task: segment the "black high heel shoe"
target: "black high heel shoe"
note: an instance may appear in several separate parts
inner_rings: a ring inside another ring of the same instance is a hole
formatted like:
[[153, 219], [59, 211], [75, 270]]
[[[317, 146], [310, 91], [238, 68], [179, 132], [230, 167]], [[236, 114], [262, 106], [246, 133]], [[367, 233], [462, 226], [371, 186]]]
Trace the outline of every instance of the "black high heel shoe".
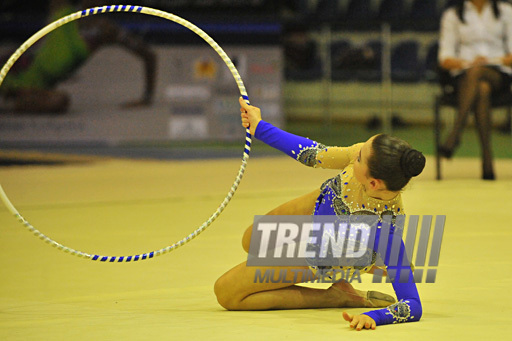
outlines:
[[495, 180], [495, 176], [493, 171], [489, 172], [484, 172], [483, 176], [482, 177], [483, 180]]
[[484, 165], [483, 164], [482, 171], [482, 179], [485, 180], [495, 180], [495, 178], [494, 171], [492, 166]]
[[458, 137], [455, 141], [455, 142], [451, 148], [447, 147], [446, 144], [438, 146], [438, 151], [439, 155], [447, 159], [451, 159], [453, 155], [455, 150], [459, 145], [460, 141]]
[[439, 155], [447, 159], [451, 159], [453, 155], [454, 150], [447, 147], [443, 145], [439, 145], [441, 146], [438, 146], [438, 151]]

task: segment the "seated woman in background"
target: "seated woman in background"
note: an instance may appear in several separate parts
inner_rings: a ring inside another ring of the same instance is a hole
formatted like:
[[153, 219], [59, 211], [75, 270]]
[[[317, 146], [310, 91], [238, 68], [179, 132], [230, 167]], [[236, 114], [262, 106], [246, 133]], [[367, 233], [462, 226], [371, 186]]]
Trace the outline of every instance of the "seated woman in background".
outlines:
[[453, 128], [445, 142], [439, 149], [439, 154], [450, 159], [459, 144], [461, 135], [470, 112], [475, 112], [475, 119], [482, 150], [482, 178], [488, 180], [495, 180], [492, 160], [491, 135], [491, 115], [490, 111], [492, 94], [501, 91], [509, 91], [512, 80], [512, 4], [496, 0], [458, 0], [443, 13], [441, 20], [439, 54], [438, 58], [441, 68], [449, 72], [451, 84], [457, 93], [458, 103], [458, 113]]

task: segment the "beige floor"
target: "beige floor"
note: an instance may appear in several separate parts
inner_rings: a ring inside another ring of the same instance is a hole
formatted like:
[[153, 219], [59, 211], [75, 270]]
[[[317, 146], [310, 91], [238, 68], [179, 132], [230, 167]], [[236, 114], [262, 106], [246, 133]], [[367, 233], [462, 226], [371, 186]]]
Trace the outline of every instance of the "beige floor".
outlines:
[[[340, 309], [252, 312], [226, 312], [217, 303], [212, 289], [215, 278], [246, 257], [240, 246], [241, 233], [256, 214], [263, 214], [278, 204], [315, 188], [333, 172], [304, 168], [290, 159], [280, 158], [252, 158], [239, 190], [226, 210], [207, 231], [191, 243], [167, 255], [139, 263], [105, 264], [69, 256], [36, 240], [0, 206], [0, 340], [145, 340], [155, 338], [162, 340], [279, 340], [346, 339], [470, 340], [509, 339], [512, 328], [512, 275], [511, 246], [512, 160], [497, 161], [498, 182], [479, 181], [478, 160], [456, 159], [445, 164], [446, 181], [433, 181], [432, 161], [422, 176], [415, 181], [404, 195], [408, 214], [447, 214], [447, 220], [436, 284], [418, 284], [425, 312], [419, 323], [378, 327], [376, 331], [354, 332], [342, 321]], [[0, 168], [0, 183], [25, 218], [44, 233], [68, 246], [87, 252], [111, 255], [129, 255], [159, 249], [183, 237], [202, 223], [224, 198], [238, 170], [239, 160], [166, 162], [99, 159], [95, 161], [64, 166]], [[360, 286], [392, 293], [390, 284], [370, 284], [368, 276]], [[353, 313], [361, 313], [364, 309], [349, 309]]]

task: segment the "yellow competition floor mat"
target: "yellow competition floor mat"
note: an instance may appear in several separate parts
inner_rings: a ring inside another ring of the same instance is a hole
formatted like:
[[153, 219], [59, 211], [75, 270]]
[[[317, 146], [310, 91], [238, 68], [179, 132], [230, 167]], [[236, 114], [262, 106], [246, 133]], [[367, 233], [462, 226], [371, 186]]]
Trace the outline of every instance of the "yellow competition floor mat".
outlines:
[[[45, 244], [28, 233], [4, 208], [0, 206], [0, 340], [284, 340], [311, 340], [320, 338], [374, 340], [500, 340], [508, 338], [511, 332], [512, 302], [510, 291], [512, 276], [511, 244], [512, 160], [498, 160], [496, 166], [497, 182], [480, 181], [480, 165], [477, 159], [456, 159], [443, 163], [445, 181], [434, 181], [433, 159], [429, 159], [427, 169], [403, 194], [408, 214], [447, 215], [436, 282], [418, 284], [424, 312], [421, 322], [376, 327], [375, 331], [354, 332], [342, 319], [342, 309], [236, 312], [225, 311], [216, 301], [213, 289], [214, 281], [227, 270], [246, 259], [241, 243], [242, 233], [256, 214], [263, 214], [281, 203], [315, 189], [335, 172], [307, 168], [285, 157], [250, 159], [246, 174], [234, 199], [214, 224], [194, 241], [166, 255], [136, 263], [99, 263], [68, 255]], [[225, 197], [241, 163], [236, 159], [185, 161], [136, 161], [112, 159], [97, 159], [93, 162], [66, 163], [58, 166], [0, 167], [0, 182], [13, 203], [27, 220], [44, 233], [63, 244], [86, 252], [111, 255], [129, 255], [155, 250], [181, 239], [205, 221]], [[390, 284], [374, 284], [363, 275], [361, 284], [353, 284], [360, 289], [394, 293]], [[352, 313], [362, 313], [366, 309], [345, 309]]]

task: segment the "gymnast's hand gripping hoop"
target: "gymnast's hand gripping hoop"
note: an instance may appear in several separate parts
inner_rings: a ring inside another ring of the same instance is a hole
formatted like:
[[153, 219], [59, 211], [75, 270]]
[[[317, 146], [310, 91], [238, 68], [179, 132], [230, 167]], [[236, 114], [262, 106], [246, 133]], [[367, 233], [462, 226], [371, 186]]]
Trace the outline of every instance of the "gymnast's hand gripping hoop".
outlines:
[[[170, 13], [142, 6], [122, 5], [110, 5], [91, 8], [68, 15], [49, 24], [37, 32], [21, 45], [12, 55], [0, 71], [0, 86], [11, 67], [30, 46], [55, 29], [69, 22], [91, 15], [114, 12], [126, 12], [141, 13], [163, 18], [172, 21], [185, 27], [198, 35], [204, 40], [217, 52], [229, 69], [235, 79], [241, 95], [248, 104], [249, 102], [245, 87], [237, 69], [224, 51], [207, 33], [188, 21]], [[0, 184], [0, 198], [8, 209], [20, 223], [38, 238], [64, 252], [80, 257], [96, 261], [107, 262], [129, 262], [149, 259], [170, 252], [192, 240], [212, 224], [225, 208], [235, 193], [243, 176], [249, 156], [251, 145], [251, 134], [247, 128], [242, 163], [235, 180], [225, 198], [211, 216], [198, 228], [187, 236], [173, 244], [160, 249], [146, 253], [128, 256], [107, 256], [90, 254], [67, 247], [53, 240], [35, 228], [21, 215], [10, 201]]]

